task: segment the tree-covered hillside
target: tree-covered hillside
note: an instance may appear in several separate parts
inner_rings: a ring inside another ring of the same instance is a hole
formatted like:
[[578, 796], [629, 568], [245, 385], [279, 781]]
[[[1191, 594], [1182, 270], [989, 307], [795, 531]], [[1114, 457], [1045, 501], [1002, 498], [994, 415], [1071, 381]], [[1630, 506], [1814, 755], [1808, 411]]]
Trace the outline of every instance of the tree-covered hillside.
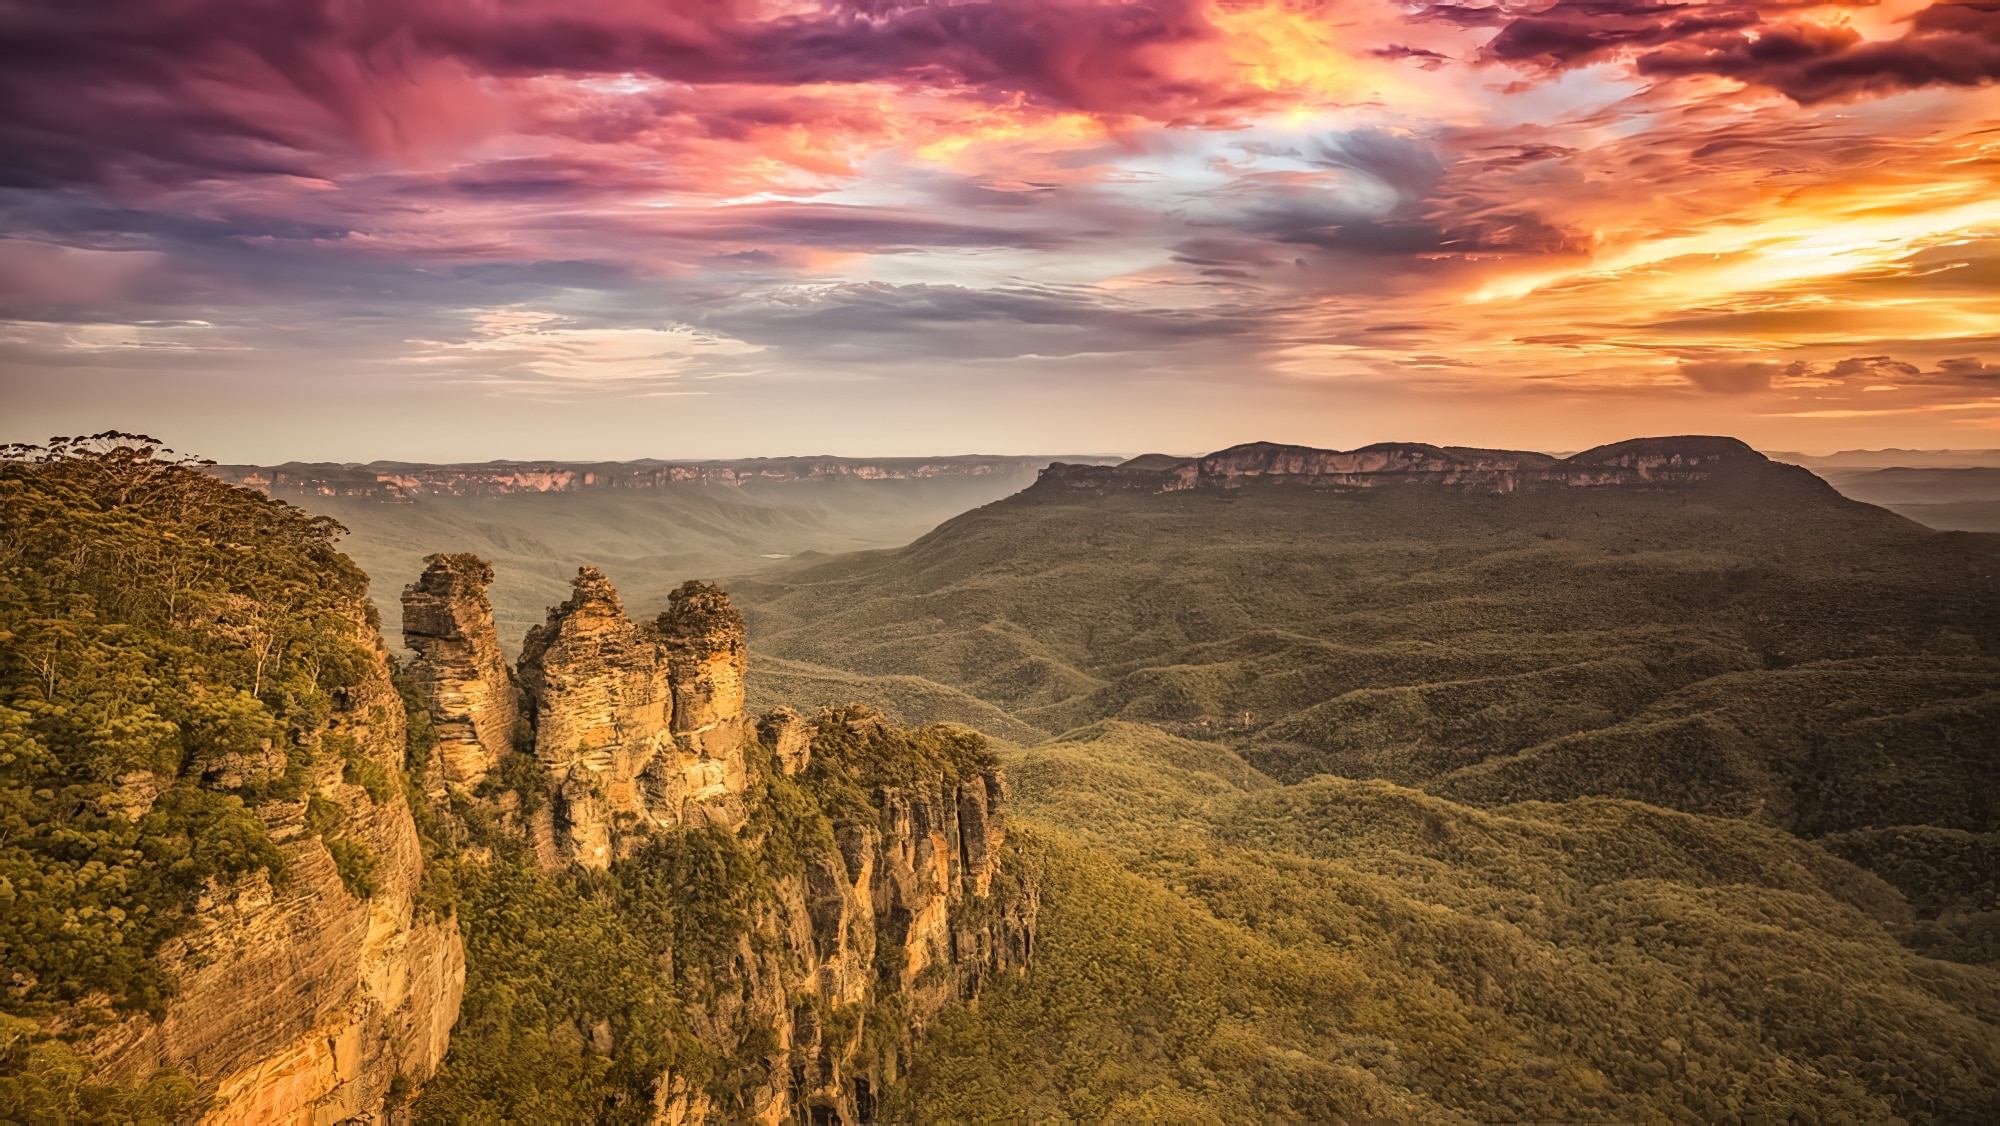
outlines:
[[[110, 1032], [186, 1010], [189, 982], [239, 964], [183, 949], [190, 935], [245, 917], [228, 904], [290, 902], [293, 942], [313, 916], [349, 918], [356, 941], [416, 921], [463, 937], [463, 1001], [434, 1074], [385, 1073], [376, 1107], [422, 1122], [740, 1120], [776, 1105], [867, 1120], [1990, 1121], [2000, 1116], [2000, 917], [1994, 903], [1996, 635], [1991, 541], [1930, 532], [1801, 480], [1490, 496], [1431, 489], [1028, 493], [966, 515], [904, 550], [848, 557], [748, 585], [751, 674], [751, 709], [859, 700], [942, 726], [900, 731], [864, 707], [791, 718], [802, 738], [746, 741], [741, 816], [631, 834], [602, 871], [548, 862], [537, 835], [554, 802], [531, 711], [484, 782], [451, 788], [415, 681], [394, 684], [358, 571], [333, 545], [334, 526], [160, 456], [154, 443], [111, 435], [7, 451], [0, 487], [0, 1120], [179, 1121], [225, 1100], [214, 1073], [92, 1074]], [[942, 812], [972, 778], [1000, 811], [999, 764], [1012, 786], [1004, 855], [976, 857]], [[927, 923], [899, 904], [879, 873], [900, 863], [906, 880], [962, 887], [977, 867], [995, 894], [935, 897]], [[918, 967], [907, 940], [925, 925], [953, 955]], [[198, 1013], [232, 1029], [269, 1013]]]
[[951, 1018], [928, 1041], [904, 1098], [916, 1119], [1160, 1119], [1184, 1121], [1989, 1121], [2000, 1107], [2000, 973], [1928, 958], [1897, 943], [1911, 908], [1879, 878], [1773, 828], [1602, 798], [1477, 810], [1386, 783], [1330, 778], [1279, 786], [1222, 746], [1170, 736], [1151, 726], [1108, 720], [1008, 756], [1020, 817], [1033, 826], [1044, 874], [1042, 928], [1032, 971]]
[[[165, 941], [192, 926], [199, 898], [215, 883], [258, 871], [282, 881], [286, 862], [253, 807], [266, 800], [302, 801], [320, 744], [309, 739], [366, 668], [373, 629], [360, 619], [366, 577], [332, 546], [337, 525], [210, 478], [192, 464], [165, 458], [152, 440], [111, 434], [8, 449], [0, 463], [0, 955], [5, 961], [2, 1105], [22, 1117], [164, 1114], [193, 1096], [192, 1088], [169, 1072], [137, 1090], [95, 1085], [69, 1044], [130, 1013], [162, 1014], [176, 987], [154, 956]], [[374, 859], [365, 845], [340, 835], [338, 809], [325, 804], [324, 832], [353, 891], [366, 889]], [[356, 756], [350, 769], [386, 789], [375, 765]]]
[[[1266, 484], [1170, 491], [1065, 488], [1052, 481], [958, 518], [903, 550], [854, 556], [736, 585], [775, 681], [813, 680], [831, 696], [844, 675], [919, 718], [1000, 708], [1022, 743], [1111, 717], [1228, 744], [1274, 779], [1380, 778], [1478, 804], [1600, 795], [1757, 820], [1811, 837], [1918, 825], [1966, 834], [1923, 846], [1957, 851], [1957, 868], [1984, 856], [2000, 826], [2000, 537], [1935, 531], [1841, 496], [1810, 474], [1739, 449], [1711, 479], [1670, 485], [1543, 488], [1496, 494], [1429, 484], [1335, 489]], [[1975, 888], [1942, 909], [1958, 937], [1942, 946], [1983, 961], [2000, 918]], [[1893, 833], [1851, 853], [1877, 866], [1910, 868]]]

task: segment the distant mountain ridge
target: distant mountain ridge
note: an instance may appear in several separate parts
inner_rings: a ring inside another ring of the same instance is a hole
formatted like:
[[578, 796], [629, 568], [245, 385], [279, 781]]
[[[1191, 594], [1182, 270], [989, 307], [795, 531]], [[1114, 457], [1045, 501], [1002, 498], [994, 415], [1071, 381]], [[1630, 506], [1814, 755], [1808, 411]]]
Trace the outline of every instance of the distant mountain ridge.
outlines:
[[430, 463], [379, 461], [364, 464], [291, 462], [274, 465], [213, 465], [208, 471], [225, 481], [277, 496], [307, 495], [364, 497], [394, 502], [427, 496], [499, 496], [526, 493], [573, 492], [594, 489], [653, 489], [682, 484], [740, 486], [751, 483], [782, 483], [833, 479], [898, 480], [949, 477], [1005, 476], [1032, 471], [1050, 460], [1039, 456], [964, 455], [923, 458], [846, 458], [825, 455], [727, 460], [570, 462], [549, 460], [470, 463]]
[[1371, 488], [1392, 485], [1430, 484], [1481, 492], [1506, 493], [1538, 488], [1694, 483], [1748, 470], [1801, 487], [1824, 488], [1809, 472], [1780, 466], [1735, 438], [1696, 435], [1634, 439], [1593, 448], [1565, 458], [1534, 452], [1408, 443], [1379, 443], [1348, 451], [1264, 442], [1243, 443], [1202, 457], [1180, 458], [1150, 453], [1115, 466], [1054, 464], [1042, 473], [1041, 484], [1079, 489], [1140, 489], [1164, 493], [1203, 488], [1235, 488], [1251, 482], [1343, 488]]
[[1845, 450], [1825, 455], [1814, 455], [1784, 451], [1767, 451], [1769, 457], [1815, 469], [1867, 469], [1896, 467], [1913, 468], [1957, 468], [2000, 467], [2000, 449], [1940, 449], [1930, 450], [1888, 448], [1879, 450]]

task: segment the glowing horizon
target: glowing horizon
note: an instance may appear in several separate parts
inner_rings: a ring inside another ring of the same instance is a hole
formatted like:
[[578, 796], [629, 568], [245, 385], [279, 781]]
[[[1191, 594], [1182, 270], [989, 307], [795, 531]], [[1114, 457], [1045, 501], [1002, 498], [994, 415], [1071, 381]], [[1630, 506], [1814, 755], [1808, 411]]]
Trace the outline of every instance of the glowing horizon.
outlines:
[[17, 5], [2, 12], [6, 229], [0, 235], [0, 374], [14, 441], [118, 426], [223, 460], [700, 457], [1219, 448], [1255, 438], [1348, 448], [1380, 440], [1574, 450], [1638, 434], [1721, 432], [1775, 449], [2000, 447], [2000, 10], [1989, 3], [1699, 4], [1627, 0], [1481, 5], [1327, 2], [982, 0], [973, 3], [356, 0], [271, 8], [242, 0]]

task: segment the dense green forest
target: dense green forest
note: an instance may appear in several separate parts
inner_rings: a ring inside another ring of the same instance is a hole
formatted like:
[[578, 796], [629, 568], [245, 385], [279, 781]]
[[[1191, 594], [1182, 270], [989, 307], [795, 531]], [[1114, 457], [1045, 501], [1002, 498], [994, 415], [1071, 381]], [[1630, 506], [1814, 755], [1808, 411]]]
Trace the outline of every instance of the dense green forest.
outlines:
[[[2000, 536], [1937, 532], [1839, 494], [1804, 471], [1744, 451], [1711, 481], [1670, 487], [1562, 489], [1491, 495], [1428, 487], [1340, 489], [1276, 486], [1101, 494], [1041, 485], [953, 520], [908, 547], [808, 565], [734, 584], [757, 639], [756, 693], [783, 691], [796, 704], [859, 694], [907, 720], [954, 719], [1028, 746], [1089, 722], [1116, 718], [1228, 746], [1277, 782], [1300, 783], [1319, 775], [1384, 779], [1478, 806], [1599, 795], [1758, 821], [1814, 839], [1840, 836], [1842, 853], [1909, 885], [1909, 873], [1978, 870], [2000, 836]], [[2000, 921], [1991, 880], [1955, 877], [1949, 890], [1918, 891], [1926, 949], [1977, 963], [2000, 952]]]
[[[252, 806], [265, 799], [298, 799], [317, 746], [299, 736], [324, 724], [333, 696], [354, 684], [367, 660], [373, 625], [353, 618], [367, 579], [333, 545], [339, 526], [251, 492], [223, 485], [144, 438], [112, 434], [8, 449], [0, 463], [0, 787], [0, 953], [5, 959], [6, 1078], [0, 1078], [0, 1108], [25, 1119], [167, 1115], [194, 1096], [185, 1081], [166, 1073], [137, 1091], [96, 1085], [69, 1043], [128, 1011], [163, 1012], [175, 989], [153, 956], [164, 941], [190, 926], [204, 886], [257, 871], [282, 881], [283, 860]], [[370, 857], [350, 846], [347, 864], [363, 879]], [[338, 813], [328, 809], [323, 831], [337, 836]]]
[[328, 721], [383, 659], [360, 573], [337, 549], [337, 525], [209, 478], [146, 441], [112, 435], [10, 449], [0, 471], [0, 957], [0, 1119], [177, 1122], [199, 1114], [212, 1093], [176, 1070], [104, 1083], [83, 1050], [96, 1030], [176, 1003], [160, 952], [195, 925], [211, 888], [291, 877], [262, 812], [298, 806], [353, 897], [375, 896], [383, 869], [335, 797], [410, 813], [424, 854], [418, 914], [458, 922], [465, 949], [465, 995], [441, 1070], [391, 1095], [416, 1121], [650, 1121], [673, 1091], [703, 1095], [717, 1119], [748, 1116], [775, 1054], [755, 1025], [715, 1019], [744, 1005], [748, 961], [786, 957], [771, 924], [802, 865], [839, 863], [845, 833], [888, 825], [884, 791], [1005, 766], [1014, 791], [1004, 878], [1035, 888], [1041, 915], [1030, 962], [916, 1031], [892, 993], [862, 1013], [815, 1009], [796, 1020], [860, 1037], [877, 1119], [1985, 1121], [2000, 1115], [2000, 976], [1994, 956], [1993, 627], [1988, 544], [1929, 533], [1838, 498], [1599, 494], [1588, 518], [1553, 501], [1289, 495], [1005, 501], [898, 552], [848, 558], [752, 589], [751, 642], [783, 654], [753, 663], [752, 700], [810, 706], [856, 698], [942, 725], [896, 729], [840, 707], [812, 722], [810, 767], [789, 776], [753, 741], [744, 826], [660, 833], [603, 871], [544, 869], [526, 832], [550, 784], [534, 757], [515, 751], [476, 792], [426, 793], [436, 735], [406, 682], [398, 761], [363, 755]]
[[1327, 778], [1281, 787], [1223, 746], [1171, 737], [1150, 726], [1110, 720], [1007, 756], [1020, 816], [1032, 825], [1046, 875], [1038, 959], [1026, 979], [997, 986], [930, 1036], [905, 1098], [921, 1118], [1258, 1120], [1984, 1121], [2000, 1106], [2000, 978], [1992, 969], [1931, 960], [1896, 941], [1910, 907], [1877, 877], [1776, 829], [1601, 798], [1476, 810], [1390, 784]]

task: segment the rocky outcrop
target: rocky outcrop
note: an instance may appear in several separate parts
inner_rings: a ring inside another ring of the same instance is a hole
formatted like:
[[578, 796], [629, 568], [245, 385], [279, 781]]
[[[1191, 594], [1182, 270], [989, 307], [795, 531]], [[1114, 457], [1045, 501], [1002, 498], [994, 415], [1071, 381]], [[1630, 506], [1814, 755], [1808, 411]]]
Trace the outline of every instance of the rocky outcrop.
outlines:
[[[529, 634], [518, 669], [537, 756], [550, 775], [534, 851], [546, 866], [603, 869], [636, 910], [704, 920], [698, 934], [678, 931], [655, 960], [674, 987], [710, 1067], [704, 1084], [672, 1071], [657, 1077], [650, 1095], [656, 1123], [874, 1121], [877, 1095], [893, 1082], [926, 1026], [948, 1005], [975, 996], [992, 974], [1022, 970], [1032, 951], [1039, 903], [1036, 879], [1007, 847], [1004, 779], [982, 737], [963, 728], [898, 729], [860, 705], [807, 716], [783, 707], [752, 724], [743, 713], [747, 657], [744, 621], [721, 588], [694, 581], [679, 587], [653, 622], [634, 623], [605, 575], [585, 567], [567, 600]], [[573, 1029], [602, 1053], [616, 1048], [608, 1025]]]
[[410, 665], [411, 680], [437, 732], [442, 781], [468, 790], [483, 780], [509, 749], [522, 712], [499, 642], [485, 588], [494, 580], [490, 564], [470, 554], [443, 554], [428, 556], [426, 571], [402, 593], [404, 643], [418, 656]]
[[[464, 987], [465, 957], [456, 920], [419, 917], [414, 905], [423, 862], [412, 815], [400, 788], [346, 782], [353, 762], [371, 763], [381, 778], [394, 779], [404, 756], [403, 708], [388, 675], [387, 653], [357, 606], [353, 628], [367, 642], [371, 661], [360, 683], [340, 693], [328, 724], [304, 735], [313, 763], [304, 798], [256, 805], [285, 861], [284, 876], [275, 882], [261, 872], [203, 895], [194, 925], [157, 954], [178, 987], [161, 1020], [140, 1016], [107, 1030], [89, 1045], [105, 1079], [128, 1082], [170, 1065], [213, 1093], [206, 1122], [316, 1124], [382, 1120], [393, 1086], [420, 1084], [435, 1072], [447, 1049]], [[367, 859], [366, 887], [348, 887], [357, 857]], [[243, 780], [227, 774], [204, 783], [227, 787]], [[345, 878], [335, 848], [349, 861]]]
[[[1003, 867], [1005, 785], [999, 768], [980, 737], [962, 729], [898, 730], [867, 707], [849, 706], [808, 719], [789, 712], [771, 716], [758, 726], [771, 763], [819, 808], [831, 810], [832, 847], [803, 850], [795, 862], [772, 857], [760, 834], [777, 829], [753, 810], [746, 845], [763, 853], [772, 891], [753, 914], [753, 929], [714, 958], [680, 969], [697, 1034], [718, 1054], [736, 1054], [746, 1043], [764, 1043], [767, 1082], [748, 1093], [737, 1113], [762, 1121], [873, 1121], [873, 1095], [895, 1078], [915, 1039], [946, 1005], [976, 996], [990, 975], [1023, 969], [1032, 951], [1039, 901], [1036, 880], [1018, 865]], [[782, 743], [801, 738], [809, 745], [788, 758], [779, 758]], [[865, 807], [845, 803], [857, 792], [868, 797]]]
[[674, 697], [673, 730], [677, 747], [686, 755], [717, 760], [733, 758], [741, 770], [740, 746], [746, 731], [743, 713], [747, 659], [743, 619], [720, 588], [699, 582], [688, 582], [671, 594], [669, 609], [658, 616], [655, 627], [668, 659]]
[[550, 772], [554, 787], [543, 832], [547, 860], [601, 868], [653, 830], [697, 822], [734, 826], [742, 822], [745, 651], [741, 618], [718, 588], [691, 583], [674, 593], [669, 610], [645, 628], [627, 618], [618, 594], [602, 573], [585, 567], [574, 582], [572, 596], [527, 636], [519, 671], [533, 721], [535, 754]]
[[810, 764], [811, 726], [805, 717], [791, 708], [781, 706], [758, 722], [758, 736], [760, 741], [771, 748], [781, 770], [788, 775], [797, 775]]
[[1231, 489], [1257, 484], [1353, 489], [1424, 485], [1503, 494], [1550, 488], [1695, 484], [1757, 476], [1762, 483], [1828, 488], [1806, 471], [1773, 463], [1738, 440], [1723, 437], [1689, 436], [1637, 439], [1596, 448], [1562, 459], [1539, 453], [1388, 442], [1345, 451], [1259, 442], [1236, 446], [1203, 457], [1180, 459], [1150, 454], [1115, 466], [1052, 464], [1042, 474], [1037, 487], [1099, 491], [1130, 490], [1174, 492], [1198, 489]]

